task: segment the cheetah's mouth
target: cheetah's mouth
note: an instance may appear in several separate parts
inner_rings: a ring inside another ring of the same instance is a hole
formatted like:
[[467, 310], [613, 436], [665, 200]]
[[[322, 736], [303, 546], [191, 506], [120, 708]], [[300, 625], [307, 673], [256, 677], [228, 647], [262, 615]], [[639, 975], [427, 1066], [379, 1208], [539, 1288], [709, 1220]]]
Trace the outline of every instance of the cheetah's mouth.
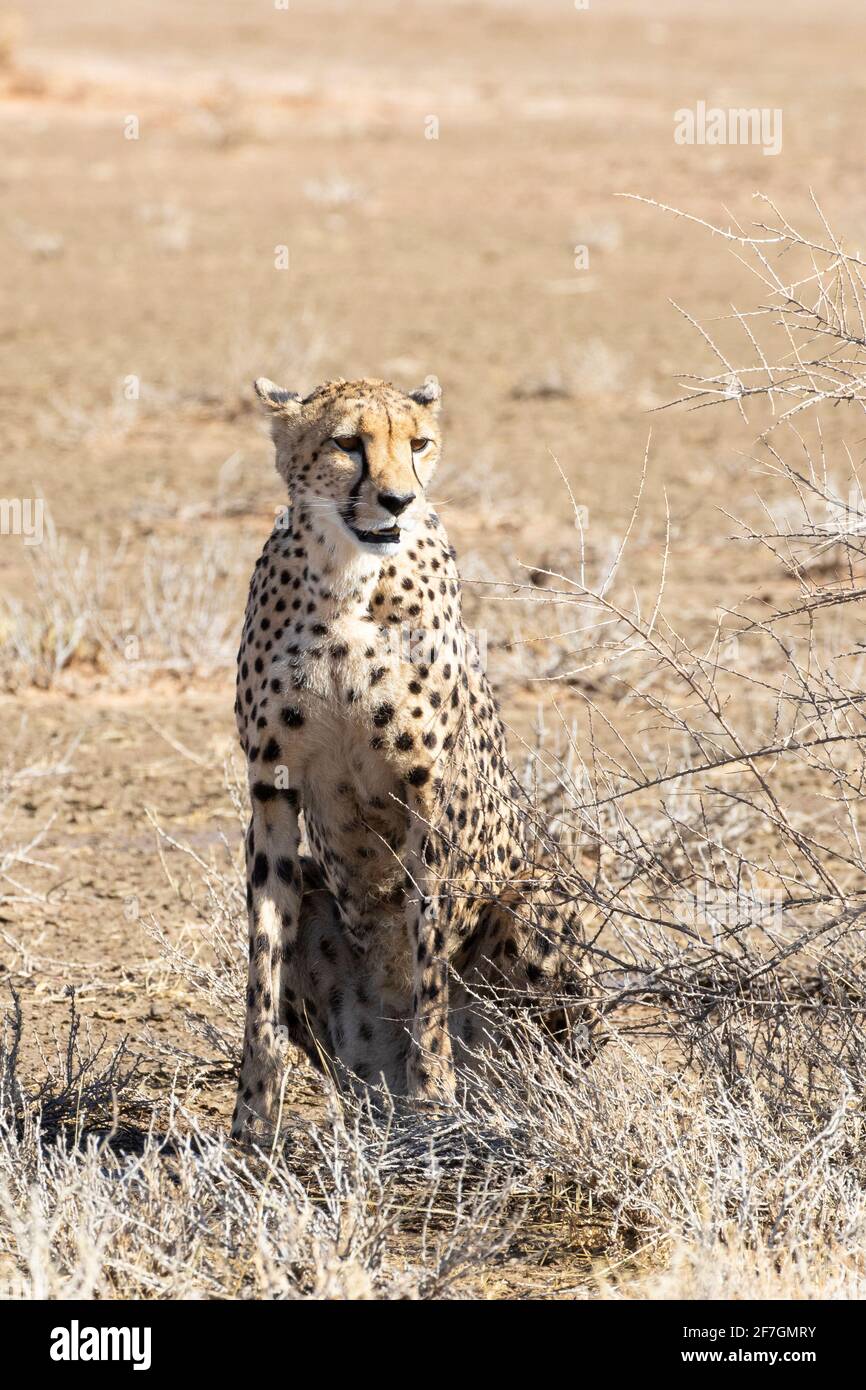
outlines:
[[349, 524], [349, 529], [361, 544], [378, 547], [388, 545], [399, 544], [402, 535], [401, 528], [395, 523], [373, 530], [363, 530]]

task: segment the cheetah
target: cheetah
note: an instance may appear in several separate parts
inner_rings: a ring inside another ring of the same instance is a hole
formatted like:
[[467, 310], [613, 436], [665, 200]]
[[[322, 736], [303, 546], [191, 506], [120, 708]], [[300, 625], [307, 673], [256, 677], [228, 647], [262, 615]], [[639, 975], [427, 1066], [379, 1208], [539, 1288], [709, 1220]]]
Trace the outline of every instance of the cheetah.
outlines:
[[232, 1132], [237, 1137], [259, 1133], [271, 1126], [289, 1040], [322, 1067], [337, 1056], [364, 1082], [384, 1081], [396, 1094], [443, 1104], [455, 1097], [455, 1046], [473, 1042], [463, 980], [504, 985], [515, 999], [534, 998], [565, 981], [582, 999], [585, 981], [577, 957], [579, 906], [544, 886], [537, 871], [537, 834], [531, 807], [506, 759], [504, 731], [488, 681], [462, 620], [456, 555], [426, 494], [441, 452], [440, 387], [431, 376], [410, 393], [377, 379], [327, 381], [304, 398], [261, 377], [254, 388], [270, 421], [278, 470], [291, 501], [280, 515], [253, 572], [238, 659], [236, 718], [249, 772], [251, 818], [246, 839], [249, 964], [245, 1033]]

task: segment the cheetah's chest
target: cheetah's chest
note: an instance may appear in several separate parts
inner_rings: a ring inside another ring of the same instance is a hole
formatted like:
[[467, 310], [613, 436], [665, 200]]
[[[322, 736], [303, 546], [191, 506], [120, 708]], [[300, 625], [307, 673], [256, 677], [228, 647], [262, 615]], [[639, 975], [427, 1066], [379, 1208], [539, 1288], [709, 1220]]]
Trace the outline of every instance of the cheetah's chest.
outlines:
[[297, 789], [310, 854], [321, 867], [328, 886], [356, 926], [368, 915], [380, 915], [384, 906], [398, 906], [404, 877], [401, 859], [407, 832], [405, 789], [383, 750], [372, 747], [375, 711], [385, 703], [399, 702], [401, 693], [399, 664], [395, 667], [389, 645], [374, 625], [348, 622], [330, 630], [328, 645], [303, 651], [273, 665], [287, 694], [273, 710], [272, 718], [291, 784]]

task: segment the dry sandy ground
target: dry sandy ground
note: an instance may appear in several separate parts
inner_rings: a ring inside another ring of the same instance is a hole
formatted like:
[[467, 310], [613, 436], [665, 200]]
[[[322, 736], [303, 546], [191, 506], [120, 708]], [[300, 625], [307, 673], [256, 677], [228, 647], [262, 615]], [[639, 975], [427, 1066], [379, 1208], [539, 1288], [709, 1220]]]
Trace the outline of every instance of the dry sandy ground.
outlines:
[[[675, 553], [664, 607], [684, 631], [711, 630], [717, 606], [745, 593], [778, 595], [785, 581], [768, 558], [731, 551], [723, 509], [747, 510], [755, 481], [746, 457], [752, 435], [729, 411], [648, 413], [677, 394], [675, 372], [711, 363], [705, 346], [668, 300], [706, 319], [749, 297], [743, 272], [706, 232], [616, 195], [634, 191], [712, 219], [753, 216], [752, 191], [762, 188], [794, 218], [808, 214], [810, 186], [853, 245], [866, 231], [860, 132], [866, 17], [861, 4], [739, 0], [555, 3], [292, 0], [289, 10], [219, 0], [34, 3], [0, 16], [0, 143], [2, 147], [2, 497], [45, 497], [63, 543], [114, 574], [113, 604], [139, 611], [145, 555], [173, 549], [179, 568], [170, 584], [209, 585], [200, 561], [207, 546], [217, 552], [224, 626], [207, 660], [185, 659], [166, 672], [154, 633], [117, 611], [118, 633], [138, 641], [124, 675], [81, 653], [48, 689], [11, 675], [0, 713], [4, 767], [69, 765], [13, 788], [3, 833], [6, 847], [46, 830], [31, 865], [14, 865], [0, 891], [3, 973], [20, 990], [29, 1024], [43, 1037], [65, 1012], [64, 986], [79, 985], [80, 1012], [112, 1038], [185, 1040], [179, 998], [142, 923], [153, 918], [176, 935], [191, 918], [168, 879], [183, 876], [170, 851], [163, 867], [149, 815], [205, 856], [238, 831], [224, 788], [223, 761], [234, 742], [231, 656], [250, 567], [281, 499], [268, 441], [250, 403], [249, 378], [262, 372], [295, 389], [332, 375], [385, 375], [408, 387], [435, 371], [447, 401], [447, 456], [434, 489], [468, 577], [525, 576], [520, 564], [575, 571], [578, 535], [554, 455], [586, 514], [589, 561], [600, 566], [626, 528], [651, 426], [647, 492], [630, 552], [630, 580], [649, 594], [658, 574], [667, 500]], [[697, 102], [782, 108], [785, 145], [777, 158], [750, 147], [677, 147], [672, 113]], [[580, 687], [531, 681], [532, 661], [522, 673], [500, 667], [504, 713], [519, 734], [531, 729], [538, 705], [583, 718]], [[8, 597], [32, 601], [37, 547], [0, 537], [0, 584]], [[492, 601], [478, 584], [467, 599], [471, 620], [496, 635], [537, 636], [531, 615]], [[225, 1075], [206, 1085], [195, 1104], [214, 1127], [227, 1123], [231, 1084]], [[596, 692], [615, 720], [629, 716], [607, 687]], [[139, 379], [139, 403], [124, 400], [124, 382]], [[575, 269], [575, 246], [588, 246], [589, 268]], [[288, 248], [289, 269], [275, 268], [275, 248]]]

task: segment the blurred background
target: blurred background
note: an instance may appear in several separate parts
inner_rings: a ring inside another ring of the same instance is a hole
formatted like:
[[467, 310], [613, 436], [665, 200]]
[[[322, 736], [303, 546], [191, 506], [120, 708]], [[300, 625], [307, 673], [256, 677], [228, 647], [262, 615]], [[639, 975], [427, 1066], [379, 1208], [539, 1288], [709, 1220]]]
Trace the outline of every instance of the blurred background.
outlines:
[[[850, 243], [863, 233], [862, 138], [864, 10], [855, 0], [816, 6], [803, 0], [596, 1], [579, 10], [570, 0], [342, 3], [127, 0], [70, 7], [59, 0], [38, 0], [0, 14], [0, 128], [3, 194], [3, 491], [26, 495], [36, 477], [67, 534], [115, 536], [139, 507], [210, 498], [225, 460], [242, 450], [239, 482], [262, 502], [274, 494], [267, 447], [248, 414], [250, 377], [261, 372], [301, 390], [329, 375], [380, 374], [409, 386], [430, 370], [441, 377], [448, 407], [448, 456], [438, 483], [455, 513], [484, 487], [522, 499], [521, 531], [542, 500], [555, 512], [564, 498], [550, 448], [599, 527], [617, 525], [632, 492], [654, 407], [676, 396], [674, 372], [692, 367], [703, 345], [667, 303], [671, 297], [700, 317], [726, 311], [741, 285], [735, 263], [698, 230], [615, 196], [634, 191], [701, 216], [751, 218], [756, 188], [772, 195], [793, 219], [807, 207], [810, 186]], [[714, 488], [730, 457], [730, 425], [714, 412], [655, 416], [655, 474], [669, 489], [676, 516], [714, 532]], [[782, 109], [783, 151], [767, 158], [758, 146], [677, 146], [674, 111], [698, 103]], [[0, 547], [0, 575], [14, 585], [15, 552]]]

